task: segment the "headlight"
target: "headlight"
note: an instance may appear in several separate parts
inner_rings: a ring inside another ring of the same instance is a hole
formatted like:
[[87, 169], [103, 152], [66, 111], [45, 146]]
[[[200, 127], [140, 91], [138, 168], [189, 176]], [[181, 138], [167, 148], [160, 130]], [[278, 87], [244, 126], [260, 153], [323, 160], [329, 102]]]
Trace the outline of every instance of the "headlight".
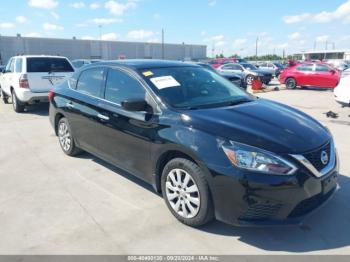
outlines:
[[230, 161], [236, 167], [253, 171], [271, 174], [278, 175], [293, 175], [297, 169], [297, 167], [288, 161], [270, 152], [243, 144], [231, 142], [231, 145], [223, 146], [223, 150]]

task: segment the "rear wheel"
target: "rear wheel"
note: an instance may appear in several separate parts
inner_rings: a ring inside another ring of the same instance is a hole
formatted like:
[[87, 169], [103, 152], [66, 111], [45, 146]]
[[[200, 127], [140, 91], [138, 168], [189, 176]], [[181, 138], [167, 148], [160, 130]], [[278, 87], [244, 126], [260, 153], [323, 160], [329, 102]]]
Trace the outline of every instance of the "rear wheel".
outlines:
[[202, 173], [201, 169], [193, 162], [189, 160], [181, 158], [177, 158], [170, 161], [165, 167], [162, 174], [162, 191], [163, 197], [171, 213], [181, 222], [190, 226], [197, 227], [206, 224], [214, 218], [214, 210], [207, 182]]
[[285, 82], [286, 88], [289, 89], [295, 89], [297, 85], [295, 79], [293, 78], [287, 78]]
[[75, 156], [81, 153], [83, 151], [75, 145], [74, 139], [72, 135], [69, 123], [67, 119], [63, 117], [59, 121], [57, 127], [57, 132], [59, 140], [60, 145], [65, 154], [69, 155], [70, 156]]
[[1, 92], [1, 97], [2, 101], [6, 104], [8, 104], [8, 96], [4, 93], [2, 89], [1, 88], [0, 94]]
[[13, 89], [11, 94], [12, 96], [12, 102], [13, 108], [15, 112], [20, 113], [24, 112], [25, 106], [22, 102], [18, 99], [14, 90]]

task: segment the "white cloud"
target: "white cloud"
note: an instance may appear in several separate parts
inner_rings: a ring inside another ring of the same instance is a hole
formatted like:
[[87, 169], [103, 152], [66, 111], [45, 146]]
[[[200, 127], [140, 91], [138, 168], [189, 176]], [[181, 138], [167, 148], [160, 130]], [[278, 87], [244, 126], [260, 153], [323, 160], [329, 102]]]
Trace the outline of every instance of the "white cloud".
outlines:
[[61, 26], [49, 23], [44, 23], [43, 25], [43, 29], [46, 31], [61, 31], [65, 29]]
[[298, 32], [295, 32], [289, 35], [288, 36], [289, 39], [292, 40], [296, 40], [300, 38], [301, 36], [302, 35]]
[[117, 23], [119, 23], [123, 21], [122, 19], [108, 18], [96, 18], [92, 20], [92, 22], [98, 25], [107, 25]]
[[347, 0], [347, 1], [339, 6], [336, 10], [332, 11], [324, 11], [317, 13], [314, 14], [306, 13], [298, 15], [286, 16], [283, 19], [285, 23], [289, 24], [294, 23], [298, 23], [304, 21], [308, 21], [316, 23], [326, 23], [337, 20], [343, 19], [347, 20], [350, 16], [350, 0]]
[[41, 37], [41, 34], [36, 32], [31, 32], [23, 35], [25, 36], [23, 37]]
[[201, 36], [206, 36], [207, 35], [207, 31], [203, 30], [202, 32], [201, 30]]
[[100, 8], [100, 4], [98, 3], [93, 3], [89, 5], [89, 8], [93, 10], [95, 10], [99, 8]]
[[317, 42], [326, 42], [329, 38], [329, 36], [327, 35], [320, 35], [322, 36], [318, 36], [316, 39]]
[[71, 7], [76, 9], [80, 9], [85, 7], [85, 3], [83, 2], [77, 2], [70, 4]]
[[158, 20], [162, 17], [161, 16], [159, 13], [155, 13], [154, 15], [153, 13], [153, 19]]
[[298, 23], [305, 20], [310, 17], [310, 14], [306, 13], [303, 14], [290, 16], [287, 16], [283, 17], [284, 22], [288, 24], [297, 23]]
[[94, 40], [94, 37], [90, 36], [84, 36], [80, 38], [83, 40]]
[[15, 24], [11, 23], [5, 22], [4, 23], [0, 23], [0, 29], [12, 29], [16, 27]]
[[142, 30], [135, 30], [128, 32], [127, 37], [131, 39], [141, 40], [144, 39], [149, 38], [154, 36], [155, 34], [154, 32], [141, 29]]
[[121, 16], [127, 11], [136, 7], [137, 6], [136, 2], [138, 1], [134, 0], [129, 0], [125, 3], [120, 3], [116, 1], [112, 0], [109, 1], [105, 3], [105, 8], [110, 11], [110, 13], [117, 16]]
[[75, 25], [76, 27], [81, 28], [86, 27], [89, 25], [85, 23], [79, 23]]
[[27, 18], [23, 16], [17, 16], [16, 18], [16, 22], [22, 24], [27, 22]]
[[245, 46], [248, 40], [245, 38], [238, 38], [240, 39], [236, 39], [233, 43], [233, 46], [236, 48], [240, 48], [244, 46], [244, 44]]
[[53, 11], [49, 13], [51, 14], [51, 15], [54, 19], [58, 20], [60, 18], [59, 14]]
[[119, 36], [115, 33], [106, 33], [108, 34], [104, 34], [101, 36], [101, 40], [109, 41], [113, 41], [117, 40]]
[[29, 0], [28, 4], [32, 7], [44, 9], [52, 9], [57, 7], [59, 3], [57, 2], [59, 1], [51, 0]]
[[216, 42], [221, 41], [225, 38], [224, 37], [223, 35], [216, 35], [218, 36], [214, 36], [210, 38], [210, 40]]

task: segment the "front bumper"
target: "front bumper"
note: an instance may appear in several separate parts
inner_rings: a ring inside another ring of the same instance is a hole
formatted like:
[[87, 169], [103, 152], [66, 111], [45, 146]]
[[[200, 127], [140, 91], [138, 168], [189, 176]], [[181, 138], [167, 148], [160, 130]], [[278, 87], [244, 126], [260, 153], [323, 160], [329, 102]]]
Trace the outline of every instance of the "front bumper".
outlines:
[[333, 166], [328, 173], [321, 177], [317, 177], [304, 166], [300, 165], [297, 173], [292, 176], [278, 176], [239, 171], [235, 168], [231, 167], [224, 171], [225, 175], [216, 174], [212, 180], [211, 186], [215, 210], [216, 219], [229, 224], [244, 226], [253, 225], [285, 225], [300, 224], [305, 217], [321, 206], [330, 199], [337, 190], [338, 186], [337, 180], [338, 176], [338, 158]]

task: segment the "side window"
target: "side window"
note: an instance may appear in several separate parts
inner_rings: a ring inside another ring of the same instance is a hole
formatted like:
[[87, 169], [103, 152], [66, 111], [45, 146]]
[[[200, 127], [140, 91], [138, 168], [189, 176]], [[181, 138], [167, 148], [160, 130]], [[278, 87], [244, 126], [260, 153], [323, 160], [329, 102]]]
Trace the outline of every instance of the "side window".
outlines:
[[104, 69], [102, 68], [91, 68], [93, 69], [88, 69], [84, 71], [80, 74], [76, 88], [76, 90], [85, 94], [97, 97], [100, 97], [100, 91], [104, 81]]
[[129, 76], [128, 74], [116, 69], [110, 69], [108, 73], [107, 78], [105, 94], [105, 99], [109, 101], [117, 104], [121, 104], [121, 102], [131, 98], [145, 98], [145, 90], [137, 80]]
[[22, 71], [22, 58], [18, 58], [16, 59], [15, 68], [15, 72], [17, 73], [21, 73]]
[[237, 65], [233, 65], [233, 70], [241, 70], [242, 72], [242, 70], [241, 66]]
[[230, 65], [226, 65], [222, 67], [222, 69], [227, 70], [232, 70], [232, 66]]
[[14, 58], [13, 58], [10, 60], [9, 61], [6, 67], [6, 71], [9, 72], [14, 72], [13, 68], [14, 70]]
[[316, 67], [316, 71], [319, 72], [329, 72], [330, 70], [330, 69], [327, 65], [317, 64]]
[[302, 65], [298, 67], [297, 68], [298, 71], [313, 71], [313, 66], [312, 64], [308, 64], [306, 65]]

